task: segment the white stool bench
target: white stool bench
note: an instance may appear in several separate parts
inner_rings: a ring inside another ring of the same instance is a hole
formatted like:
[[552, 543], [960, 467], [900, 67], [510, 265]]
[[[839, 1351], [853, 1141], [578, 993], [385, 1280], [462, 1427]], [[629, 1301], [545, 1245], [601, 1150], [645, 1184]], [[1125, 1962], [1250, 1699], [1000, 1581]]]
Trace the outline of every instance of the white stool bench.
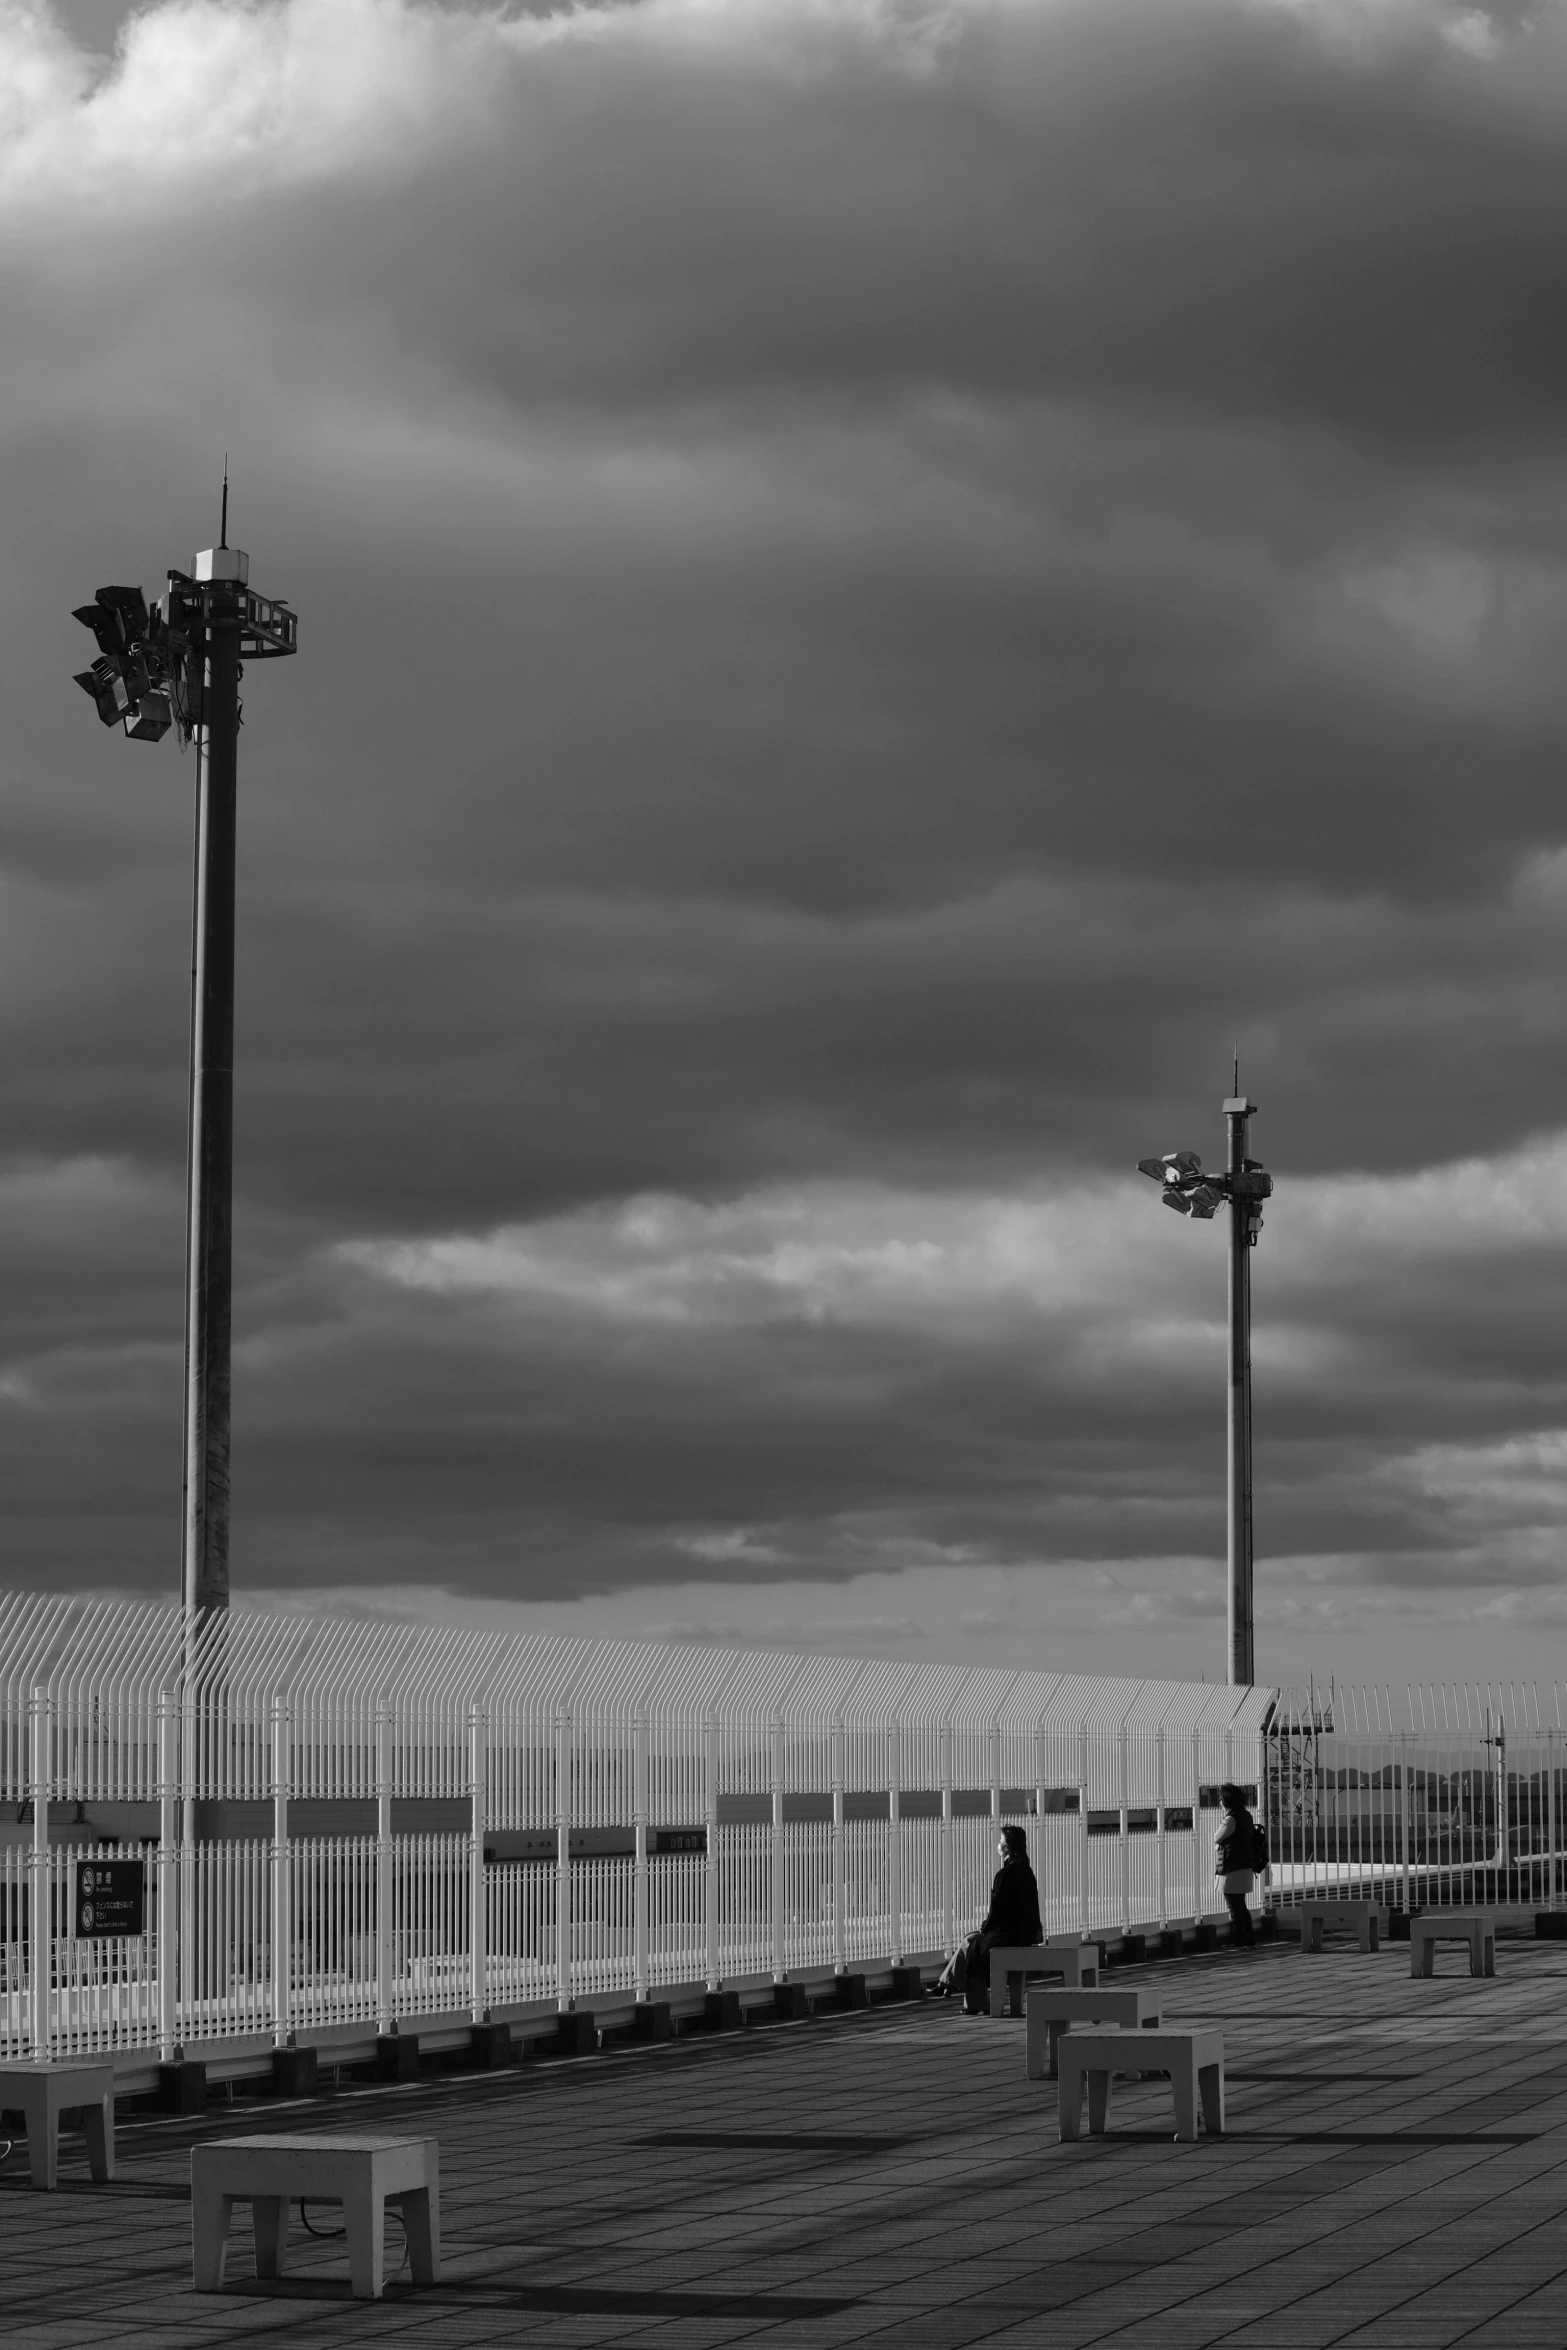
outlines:
[[1073, 1942], [1024, 1946], [997, 1946], [989, 1952], [991, 2016], [1000, 2016], [1008, 2011], [1021, 2012], [1023, 1984], [1028, 1977], [1060, 1975], [1069, 1988], [1098, 1987], [1102, 1951], [1098, 1943]]
[[1027, 2030], [1026, 2076], [1031, 2079], [1058, 2077], [1058, 2041], [1070, 2025], [1096, 2023], [1130, 2029], [1159, 2029], [1163, 2018], [1157, 1991], [1141, 1987], [1128, 1989], [1031, 1989], [1024, 1998]]
[[1463, 1941], [1469, 1946], [1471, 1976], [1495, 1976], [1495, 1913], [1456, 1913], [1435, 1913], [1410, 1920], [1411, 1974], [1413, 1978], [1432, 1977], [1435, 1945], [1443, 1941]]
[[58, 2134], [62, 2114], [79, 2109], [92, 2179], [103, 2183], [115, 2176], [114, 2069], [111, 2062], [0, 2063], [0, 2108], [20, 2109], [24, 2114], [32, 2182], [36, 2189], [55, 2190], [58, 2177]]
[[260, 2136], [206, 2142], [191, 2151], [194, 2286], [198, 2292], [220, 2290], [234, 2201], [251, 2200], [258, 2276], [269, 2280], [283, 2275], [289, 2205], [304, 2199], [342, 2204], [352, 2290], [357, 2298], [379, 2298], [383, 2292], [385, 2207], [389, 2200], [398, 2203], [407, 2237], [413, 2280], [420, 2284], [435, 2284], [439, 2269], [439, 2141], [380, 2137]]
[[1112, 2079], [1115, 2073], [1168, 2073], [1174, 2097], [1177, 2139], [1192, 2142], [1198, 2135], [1198, 2104], [1210, 2136], [1224, 2134], [1223, 2035], [1216, 2029], [1119, 2031], [1100, 2027], [1070, 2027], [1058, 2042], [1059, 2090], [1059, 2135], [1063, 2142], [1080, 2136], [1083, 2090], [1087, 2085], [1090, 2134], [1105, 2134]]
[[1384, 1921], [1383, 1912], [1372, 1902], [1306, 1901], [1298, 1909], [1302, 1927], [1301, 1949], [1303, 1954], [1321, 1954], [1325, 1930], [1339, 1928], [1354, 1931], [1361, 1952], [1375, 1953], [1378, 1949]]

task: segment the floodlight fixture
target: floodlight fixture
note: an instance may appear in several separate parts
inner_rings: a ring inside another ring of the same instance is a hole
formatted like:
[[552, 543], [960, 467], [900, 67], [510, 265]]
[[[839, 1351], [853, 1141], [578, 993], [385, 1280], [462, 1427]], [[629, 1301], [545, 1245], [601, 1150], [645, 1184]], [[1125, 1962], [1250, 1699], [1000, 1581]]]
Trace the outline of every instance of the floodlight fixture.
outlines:
[[1193, 1221], [1212, 1221], [1221, 1205], [1229, 1207], [1229, 1400], [1227, 1504], [1228, 1552], [1228, 1667], [1231, 1684], [1251, 1686], [1255, 1679], [1251, 1438], [1250, 1253], [1262, 1228], [1262, 1203], [1273, 1194], [1273, 1179], [1261, 1162], [1248, 1155], [1249, 1121], [1258, 1106], [1240, 1093], [1237, 1058], [1234, 1091], [1222, 1104], [1227, 1126], [1227, 1162], [1223, 1171], [1205, 1171], [1196, 1152], [1176, 1151], [1138, 1160], [1139, 1172], [1161, 1183], [1162, 1203]]
[[140, 587], [107, 585], [72, 615], [94, 635], [99, 657], [75, 679], [92, 698], [103, 725], [121, 724], [129, 740], [155, 743], [170, 731], [197, 750], [196, 841], [187, 1221], [185, 1462], [181, 1582], [188, 1629], [193, 1633], [205, 1612], [228, 1607], [235, 864], [239, 690], [243, 662], [290, 656], [297, 650], [297, 617], [285, 600], [263, 597], [249, 586], [249, 555], [227, 545], [228, 482], [225, 464], [220, 544], [197, 554], [189, 571], [169, 570], [165, 596], [149, 603]]

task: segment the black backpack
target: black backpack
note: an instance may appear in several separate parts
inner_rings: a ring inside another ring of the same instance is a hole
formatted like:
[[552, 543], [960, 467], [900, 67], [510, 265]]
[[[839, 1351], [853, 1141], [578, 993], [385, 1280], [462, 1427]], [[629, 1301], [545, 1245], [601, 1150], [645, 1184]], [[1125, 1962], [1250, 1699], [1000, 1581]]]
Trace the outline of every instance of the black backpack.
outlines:
[[1251, 1848], [1250, 1865], [1254, 1872], [1260, 1873], [1271, 1864], [1266, 1834], [1262, 1826], [1254, 1820], [1251, 1826]]

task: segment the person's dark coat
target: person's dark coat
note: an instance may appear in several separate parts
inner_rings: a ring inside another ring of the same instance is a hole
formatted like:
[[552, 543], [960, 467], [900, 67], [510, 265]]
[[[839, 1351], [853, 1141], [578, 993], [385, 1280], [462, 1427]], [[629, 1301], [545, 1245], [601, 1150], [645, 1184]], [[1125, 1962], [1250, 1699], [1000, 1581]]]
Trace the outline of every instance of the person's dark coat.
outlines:
[[1253, 1841], [1254, 1821], [1248, 1808], [1227, 1815], [1217, 1842], [1217, 1873], [1222, 1875], [1235, 1871], [1252, 1869], [1253, 1863]]
[[1037, 1881], [1027, 1857], [1009, 1859], [997, 1872], [993, 1881], [989, 1907], [979, 1929], [979, 1935], [989, 1937], [992, 1945], [1032, 1946], [1044, 1940]]

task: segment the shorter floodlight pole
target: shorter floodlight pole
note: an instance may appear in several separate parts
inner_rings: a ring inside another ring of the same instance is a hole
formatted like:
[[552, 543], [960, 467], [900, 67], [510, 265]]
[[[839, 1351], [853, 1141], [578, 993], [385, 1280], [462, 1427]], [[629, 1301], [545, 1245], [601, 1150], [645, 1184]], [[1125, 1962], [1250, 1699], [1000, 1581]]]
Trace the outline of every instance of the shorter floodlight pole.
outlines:
[[1227, 1172], [1230, 1177], [1228, 1303], [1229, 1331], [1227, 1533], [1228, 1565], [1228, 1655], [1230, 1684], [1247, 1687], [1254, 1683], [1254, 1652], [1250, 1299], [1251, 1222], [1255, 1205], [1234, 1180], [1246, 1172], [1249, 1118], [1256, 1105], [1239, 1093], [1222, 1103], [1227, 1125]]
[[1262, 1227], [1261, 1206], [1275, 1188], [1269, 1171], [1248, 1156], [1249, 1121], [1258, 1106], [1239, 1092], [1238, 1057], [1234, 1093], [1221, 1104], [1227, 1121], [1227, 1164], [1223, 1173], [1205, 1173], [1197, 1153], [1184, 1150], [1138, 1160], [1139, 1172], [1162, 1183], [1162, 1202], [1198, 1224], [1213, 1221], [1221, 1204], [1229, 1208], [1229, 1317], [1227, 1527], [1228, 1544], [1227, 1667], [1231, 1686], [1252, 1687], [1255, 1673], [1253, 1597], [1250, 1317], [1250, 1251]]

